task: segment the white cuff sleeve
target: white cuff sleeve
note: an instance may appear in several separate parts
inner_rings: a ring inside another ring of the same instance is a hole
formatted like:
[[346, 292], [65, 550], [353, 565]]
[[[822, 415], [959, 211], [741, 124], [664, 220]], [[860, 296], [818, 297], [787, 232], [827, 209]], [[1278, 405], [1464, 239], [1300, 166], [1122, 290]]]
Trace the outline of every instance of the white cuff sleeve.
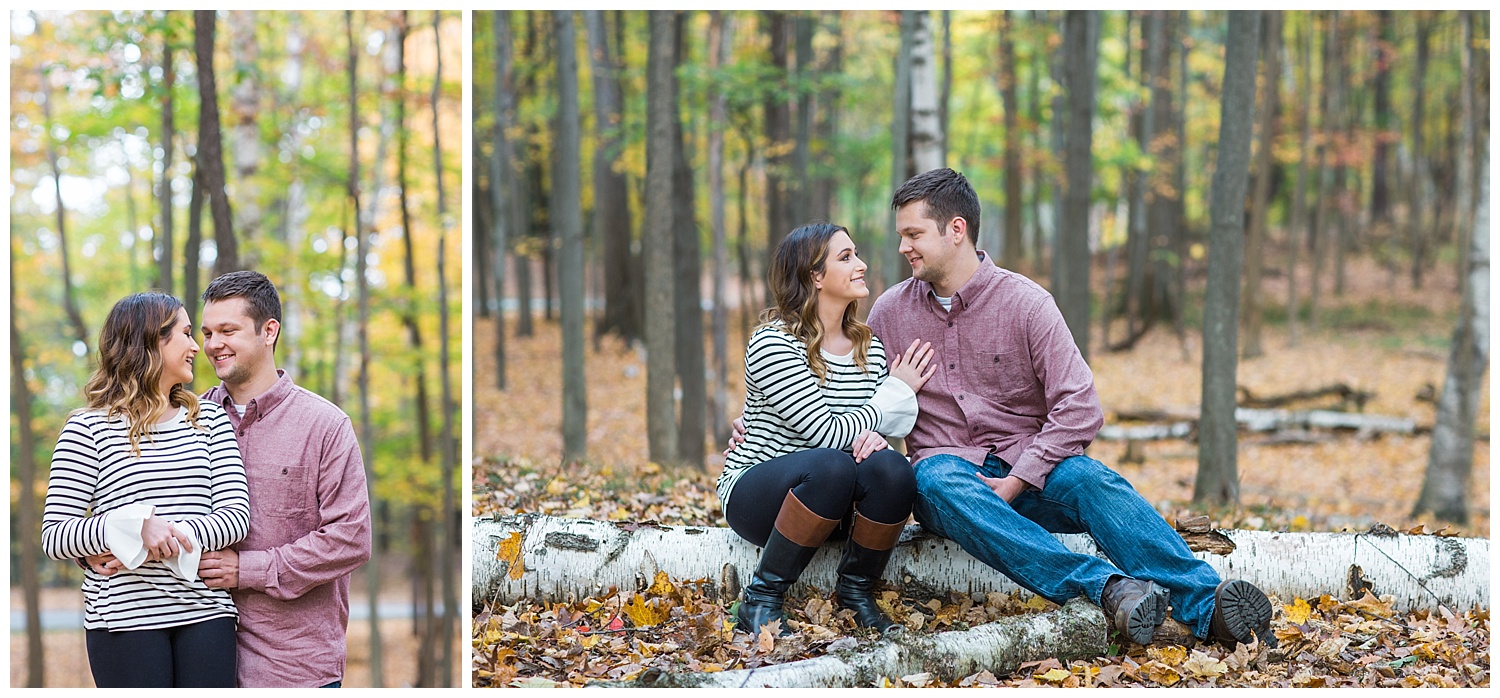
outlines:
[[[129, 569], [134, 570], [144, 563], [148, 556], [142, 537], [142, 525], [154, 512], [154, 507], [146, 504], [134, 503], [110, 512], [105, 522], [105, 540], [111, 552]], [[197, 570], [202, 551], [201, 545], [191, 527], [183, 525], [175, 528], [186, 535], [192, 542], [193, 551], [181, 550], [177, 556], [163, 561], [173, 574], [190, 582], [198, 580]]]
[[869, 402], [876, 407], [880, 415], [880, 421], [876, 426], [875, 431], [885, 436], [896, 438], [902, 438], [909, 434], [914, 425], [918, 410], [916, 394], [905, 382], [893, 377], [886, 378]]

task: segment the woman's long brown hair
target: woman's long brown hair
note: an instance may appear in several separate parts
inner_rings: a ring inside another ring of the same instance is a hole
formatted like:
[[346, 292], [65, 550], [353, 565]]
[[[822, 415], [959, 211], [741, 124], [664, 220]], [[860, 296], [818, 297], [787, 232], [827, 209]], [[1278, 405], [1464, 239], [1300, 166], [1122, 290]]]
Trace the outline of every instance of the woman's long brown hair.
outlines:
[[[825, 271], [830, 239], [838, 232], [848, 233], [846, 228], [829, 223], [811, 223], [795, 229], [778, 244], [768, 271], [768, 281], [774, 305], [760, 313], [758, 326], [777, 325], [807, 345], [809, 366], [821, 383], [827, 379], [827, 367], [820, 350], [826, 334], [817, 312], [818, 291], [813, 280], [814, 275]], [[868, 372], [867, 357], [873, 333], [867, 325], [857, 319], [857, 302], [851, 300], [842, 315], [841, 330], [854, 342], [854, 360], [861, 370]]]
[[106, 319], [99, 338], [99, 365], [85, 385], [86, 410], [102, 410], [107, 418], [123, 417], [129, 424], [128, 434], [133, 456], [140, 456], [140, 438], [173, 407], [186, 407], [188, 424], [198, 428], [199, 403], [192, 391], [180, 383], [173, 386], [168, 397], [164, 397], [159, 388], [164, 366], [161, 344], [175, 329], [178, 309], [183, 308], [182, 302], [169, 294], [148, 292], [134, 294], [123, 298], [114, 305]]

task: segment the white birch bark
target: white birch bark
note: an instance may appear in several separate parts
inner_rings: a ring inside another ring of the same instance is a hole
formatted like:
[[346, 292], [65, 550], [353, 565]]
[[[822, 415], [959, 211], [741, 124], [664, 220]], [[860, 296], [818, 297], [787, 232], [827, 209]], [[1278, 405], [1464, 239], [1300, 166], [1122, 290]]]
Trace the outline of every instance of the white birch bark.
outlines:
[[1023, 663], [1056, 657], [1062, 661], [1102, 655], [1108, 647], [1103, 615], [1097, 606], [1081, 601], [1072, 601], [1054, 612], [1006, 618], [967, 630], [923, 635], [897, 633], [867, 645], [832, 652], [819, 657], [750, 669], [710, 673], [678, 674], [644, 674], [637, 681], [611, 685], [649, 687], [786, 688], [868, 687], [884, 677], [899, 677], [926, 672], [947, 683], [986, 670], [998, 676], [1014, 673]]
[[938, 105], [938, 88], [930, 14], [925, 11], [911, 11], [915, 20], [911, 53], [911, 120], [912, 158], [916, 174], [944, 167], [943, 150], [944, 135]]
[[[1400, 417], [1320, 410], [1300, 411], [1238, 408], [1235, 413], [1236, 421], [1241, 429], [1256, 433], [1317, 429], [1331, 430], [1336, 429], [1353, 430], [1363, 434], [1381, 433], [1416, 434], [1417, 426], [1414, 420]], [[1110, 425], [1101, 428], [1095, 438], [1101, 440], [1152, 440], [1185, 438], [1197, 428], [1197, 419], [1182, 419], [1166, 424], [1153, 424], [1132, 426]]]
[[[559, 600], [597, 595], [610, 588], [645, 589], [659, 569], [678, 579], [710, 579], [723, 597], [735, 597], [756, 566], [760, 550], [727, 528], [642, 525], [527, 515], [474, 520], [472, 603], [491, 601], [511, 603], [520, 598]], [[1223, 577], [1245, 579], [1288, 604], [1296, 597], [1313, 600], [1324, 594], [1346, 598], [1354, 567], [1377, 595], [1394, 595], [1397, 609], [1435, 608], [1439, 603], [1457, 611], [1489, 606], [1489, 541], [1485, 539], [1355, 533], [1289, 533], [1231, 530], [1222, 532], [1236, 548], [1226, 555], [1195, 552]], [[999, 572], [967, 554], [953, 541], [925, 534], [918, 525], [906, 528], [883, 577], [912, 597], [926, 598], [954, 591], [970, 594], [1026, 592]], [[803, 574], [798, 587], [810, 585], [824, 592], [833, 588], [841, 542], [825, 545]], [[1058, 534], [1056, 538], [1072, 551], [1102, 556], [1091, 537], [1081, 534]]]

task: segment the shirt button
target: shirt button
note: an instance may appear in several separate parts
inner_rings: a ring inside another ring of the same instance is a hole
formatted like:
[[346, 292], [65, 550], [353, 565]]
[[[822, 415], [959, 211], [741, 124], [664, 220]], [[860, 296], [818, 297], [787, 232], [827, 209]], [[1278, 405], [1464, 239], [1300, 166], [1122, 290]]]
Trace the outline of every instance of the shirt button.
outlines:
[[958, 400], [962, 401], [965, 399], [964, 395], [959, 395], [958, 398]]
[[951, 363], [947, 366], [949, 370], [953, 370], [955, 368], [955, 364]]
[[953, 322], [951, 321], [950, 320], [947, 324], [949, 328], [953, 327]]

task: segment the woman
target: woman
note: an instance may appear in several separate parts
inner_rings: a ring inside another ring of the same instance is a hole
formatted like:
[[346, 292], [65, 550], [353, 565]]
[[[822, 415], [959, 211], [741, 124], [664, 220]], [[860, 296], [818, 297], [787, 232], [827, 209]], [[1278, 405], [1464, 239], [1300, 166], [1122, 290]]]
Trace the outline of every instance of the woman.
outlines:
[[846, 229], [824, 222], [798, 227], [777, 246], [768, 278], [775, 305], [763, 312], [746, 350], [745, 439], [726, 452], [726, 467], [716, 486], [729, 524], [738, 535], [764, 548], [758, 568], [745, 590], [737, 613], [739, 627], [754, 634], [774, 619], [785, 623], [782, 608], [785, 594], [835, 527], [851, 518], [835, 592], [839, 606], [853, 610], [857, 624], [885, 631], [894, 625], [877, 607], [872, 595], [915, 501], [915, 480], [905, 456], [888, 449], [882, 434], [899, 437], [909, 433], [917, 412], [915, 394], [932, 374], [930, 345], [914, 345], [887, 365], [884, 347], [856, 317], [857, 301], [870, 295], [863, 277], [866, 270]]
[[221, 406], [199, 402], [189, 388], [198, 347], [182, 302], [164, 293], [140, 293], [123, 298], [112, 307], [100, 334], [98, 367], [85, 386], [87, 406], [74, 412], [65, 424], [53, 455], [42, 525], [43, 550], [53, 559], [75, 559], [111, 551], [127, 568], [107, 577], [89, 568], [84, 580], [86, 645], [95, 682], [98, 687], [233, 687], [235, 683], [235, 635], [237, 612], [227, 590], [208, 588], [196, 575], [200, 552], [228, 547], [246, 536], [249, 516], [246, 477], [232, 428]]

